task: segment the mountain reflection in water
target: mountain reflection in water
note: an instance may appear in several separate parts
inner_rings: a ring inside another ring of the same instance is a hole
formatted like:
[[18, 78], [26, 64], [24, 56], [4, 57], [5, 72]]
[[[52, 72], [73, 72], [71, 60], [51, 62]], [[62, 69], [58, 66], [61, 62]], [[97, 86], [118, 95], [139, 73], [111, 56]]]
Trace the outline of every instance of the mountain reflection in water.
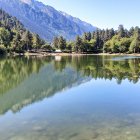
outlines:
[[41, 100], [47, 97], [47, 98], [53, 96], [57, 93], [64, 90], [77, 86], [88, 81], [92, 79], [106, 79], [110, 80], [115, 79], [119, 85], [123, 80], [127, 79], [134, 84], [138, 82], [140, 74], [140, 59], [136, 57], [132, 59], [126, 59], [123, 61], [112, 61], [116, 57], [108, 56], [71, 56], [63, 57], [59, 56], [51, 57], [42, 58], [32, 57], [23, 57], [1, 58], [0, 61], [0, 84], [1, 82], [0, 89], [0, 114], [4, 114], [8, 111], [11, 110], [14, 112], [20, 111], [23, 107]]

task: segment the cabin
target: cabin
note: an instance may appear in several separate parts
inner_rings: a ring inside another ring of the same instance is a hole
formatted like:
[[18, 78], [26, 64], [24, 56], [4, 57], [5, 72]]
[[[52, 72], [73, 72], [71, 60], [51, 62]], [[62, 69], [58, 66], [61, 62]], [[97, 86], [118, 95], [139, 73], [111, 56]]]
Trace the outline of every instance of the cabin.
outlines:
[[62, 53], [62, 51], [60, 50], [55, 50], [55, 53]]

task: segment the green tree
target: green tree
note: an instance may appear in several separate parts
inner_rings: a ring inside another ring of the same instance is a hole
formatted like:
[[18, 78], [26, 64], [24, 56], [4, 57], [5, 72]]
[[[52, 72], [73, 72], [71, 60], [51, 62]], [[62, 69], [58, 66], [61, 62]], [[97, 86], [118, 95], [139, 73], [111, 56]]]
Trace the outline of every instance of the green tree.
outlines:
[[42, 48], [48, 51], [52, 51], [53, 49], [51, 45], [46, 43], [47, 44], [42, 45]]
[[88, 32], [87, 35], [87, 40], [90, 41], [92, 37], [91, 32]]
[[29, 50], [31, 46], [32, 42], [31, 44], [32, 40], [32, 37], [30, 32], [28, 31], [27, 31], [23, 33], [21, 40], [22, 40], [23, 48], [27, 50]]
[[119, 25], [118, 30], [118, 36], [121, 38], [125, 37], [125, 30], [123, 26], [124, 25]]
[[82, 39], [81, 40], [80, 36], [77, 36], [76, 38], [74, 50], [76, 52], [80, 52], [83, 44]]
[[53, 48], [58, 49], [59, 47], [59, 38], [58, 37], [54, 37], [53, 42], [52, 44]]
[[133, 36], [134, 34], [134, 27], [131, 27], [129, 31], [129, 37]]
[[85, 32], [82, 37], [83, 41], [87, 41], [87, 39], [88, 37], [86, 32]]
[[97, 51], [96, 50], [95, 46], [96, 48], [96, 40], [95, 39], [91, 39], [89, 43], [89, 50], [87, 51], [93, 52]]
[[110, 35], [108, 35], [109, 37], [110, 40], [115, 34], [115, 32], [113, 28], [111, 29], [110, 29], [108, 34]]
[[71, 53], [74, 47], [74, 46], [73, 42], [68, 42], [66, 46], [66, 50]]
[[109, 30], [107, 29], [106, 28], [104, 36], [104, 40], [105, 42], [109, 40], [110, 39], [109, 36]]
[[138, 39], [136, 38], [134, 38], [130, 45], [129, 51], [131, 52], [129, 53], [138, 53], [140, 48], [140, 43]]
[[119, 50], [121, 53], [125, 53], [129, 51], [129, 49], [131, 42], [131, 38], [122, 38], [119, 42], [118, 44], [119, 48]]
[[59, 48], [62, 52], [63, 51], [66, 49], [66, 39], [65, 39], [61, 36], [60, 35], [59, 42]]
[[133, 35], [133, 39], [130, 46], [129, 51], [132, 53], [139, 53], [140, 51], [140, 31], [139, 27], [135, 27]]
[[42, 44], [41, 45], [41, 40], [38, 34], [34, 34], [32, 40], [32, 47], [37, 49], [41, 48]]
[[4, 45], [6, 48], [10, 45], [11, 37], [11, 33], [9, 32], [10, 31], [3, 27], [0, 27], [0, 45]]
[[13, 49], [16, 50], [17, 48], [21, 48], [21, 37], [19, 32], [16, 32], [14, 38], [13, 36], [13, 40], [11, 44]]

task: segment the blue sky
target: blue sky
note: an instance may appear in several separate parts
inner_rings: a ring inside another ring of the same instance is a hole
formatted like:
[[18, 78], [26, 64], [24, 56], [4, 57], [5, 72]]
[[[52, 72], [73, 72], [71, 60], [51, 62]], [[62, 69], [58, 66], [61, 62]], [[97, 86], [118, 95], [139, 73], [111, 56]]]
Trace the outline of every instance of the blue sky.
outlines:
[[140, 0], [39, 0], [48, 5], [52, 6], [58, 10], [64, 11], [65, 12], [71, 15], [79, 18], [87, 22], [91, 23], [91, 24], [100, 28], [113, 28], [117, 29], [117, 28], [119, 24], [123, 24], [126, 28], [130, 28], [132, 26], [140, 26]]

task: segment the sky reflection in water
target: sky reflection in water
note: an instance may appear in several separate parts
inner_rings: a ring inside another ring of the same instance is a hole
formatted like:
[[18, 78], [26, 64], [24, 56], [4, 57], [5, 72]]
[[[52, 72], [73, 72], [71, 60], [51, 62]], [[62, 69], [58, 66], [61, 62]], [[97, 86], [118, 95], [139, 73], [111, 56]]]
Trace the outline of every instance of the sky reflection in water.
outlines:
[[59, 61], [54, 58], [56, 57], [40, 58], [5, 58], [0, 60], [0, 81], [2, 84], [0, 87], [0, 132], [1, 140], [77, 140], [104, 140], [138, 140], [140, 137], [140, 93], [139, 95], [140, 87], [140, 83], [139, 79], [140, 71], [140, 58], [131, 59], [127, 59], [123, 61], [112, 61], [113, 58], [108, 56], [82, 56], [80, 57], [62, 57]]

